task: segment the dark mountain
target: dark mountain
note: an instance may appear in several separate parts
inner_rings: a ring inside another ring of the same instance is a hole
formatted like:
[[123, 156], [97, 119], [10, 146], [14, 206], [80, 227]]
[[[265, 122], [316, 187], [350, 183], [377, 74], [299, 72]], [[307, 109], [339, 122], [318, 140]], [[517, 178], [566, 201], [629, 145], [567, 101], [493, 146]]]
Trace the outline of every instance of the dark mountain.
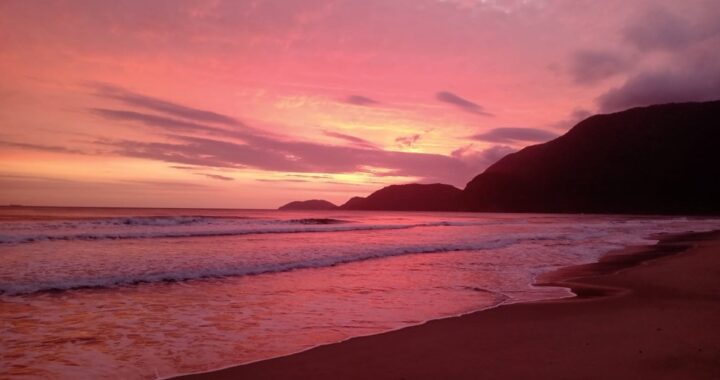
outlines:
[[331, 210], [338, 209], [338, 206], [330, 202], [323, 200], [307, 200], [305, 201], [294, 201], [280, 207], [279, 206], [279, 210]]
[[462, 191], [454, 186], [443, 184], [409, 184], [405, 185], [392, 185], [381, 189], [364, 198], [362, 197], [354, 197], [339, 208], [350, 210], [383, 210], [406, 211], [452, 211], [460, 209], [459, 200]]
[[474, 211], [625, 213], [700, 214], [720, 214], [720, 157], [718, 145], [720, 141], [720, 101], [699, 103], [677, 103], [638, 108], [612, 114], [593, 116], [581, 122], [564, 135], [547, 143], [531, 146], [503, 158], [468, 183], [462, 195], [463, 208]]

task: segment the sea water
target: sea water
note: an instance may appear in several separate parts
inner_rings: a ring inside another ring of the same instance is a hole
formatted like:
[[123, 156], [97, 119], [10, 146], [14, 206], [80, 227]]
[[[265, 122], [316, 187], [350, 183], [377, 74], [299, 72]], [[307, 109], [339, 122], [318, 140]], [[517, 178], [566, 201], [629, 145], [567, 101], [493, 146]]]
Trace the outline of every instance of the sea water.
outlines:
[[719, 219], [677, 217], [401, 212], [158, 209], [44, 208], [0, 207], [0, 357], [0, 377], [71, 379], [82, 378], [153, 379], [220, 368], [297, 352], [318, 345], [414, 325], [430, 320], [493, 307], [501, 304], [572, 296], [566, 288], [533, 287], [535, 276], [564, 266], [592, 262], [607, 252], [627, 246], [654, 243], [660, 234], [720, 229]]

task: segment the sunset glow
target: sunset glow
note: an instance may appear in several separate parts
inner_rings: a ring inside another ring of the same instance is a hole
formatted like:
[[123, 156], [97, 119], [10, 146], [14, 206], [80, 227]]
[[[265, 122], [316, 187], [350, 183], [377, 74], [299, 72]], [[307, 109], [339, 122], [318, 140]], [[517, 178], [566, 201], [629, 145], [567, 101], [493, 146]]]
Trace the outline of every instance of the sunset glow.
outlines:
[[716, 47], [720, 46], [719, 9], [715, 1], [625, 1], [525, 0], [432, 0], [356, 1], [310, 0], [306, 1], [2, 1], [0, 7], [0, 200], [3, 204], [117, 206], [274, 208], [290, 200], [318, 198], [341, 204], [354, 195], [365, 195], [388, 184], [443, 182], [460, 187], [499, 158], [522, 147], [555, 138], [587, 115], [676, 100], [707, 100], [716, 95], [720, 76]]

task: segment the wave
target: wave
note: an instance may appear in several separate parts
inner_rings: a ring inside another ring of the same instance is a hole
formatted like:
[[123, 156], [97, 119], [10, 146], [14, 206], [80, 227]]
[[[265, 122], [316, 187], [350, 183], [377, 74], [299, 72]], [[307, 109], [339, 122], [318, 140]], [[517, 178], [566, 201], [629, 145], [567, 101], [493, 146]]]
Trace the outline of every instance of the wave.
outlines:
[[[0, 244], [19, 244], [46, 241], [84, 241], [163, 238], [237, 236], [254, 234], [335, 232], [403, 229], [420, 227], [461, 226], [483, 225], [484, 223], [444, 221], [414, 224], [355, 224], [344, 220], [320, 218], [309, 218], [306, 219], [254, 221], [250, 223], [217, 225], [222, 228], [212, 229], [182, 229], [178, 230], [162, 229], [126, 229], [104, 230], [85, 232], [76, 232], [64, 230], [59, 232], [54, 231], [50, 233], [32, 234], [17, 233], [10, 235], [0, 235]], [[189, 224], [199, 222], [172, 217], [172, 224], [141, 224], [141, 226], [182, 226], [182, 223]], [[156, 223], [157, 219], [151, 222], [147, 219], [141, 223]], [[209, 219], [205, 217], [201, 219]]]
[[328, 218], [306, 218], [304, 219], [293, 219], [288, 221], [289, 223], [304, 224], [321, 224], [319, 225], [328, 224], [334, 224], [349, 223], [348, 221], [336, 219]]
[[368, 260], [404, 255], [437, 253], [459, 251], [474, 251], [505, 248], [525, 239], [516, 238], [500, 238], [483, 242], [457, 244], [419, 245], [406, 246], [382, 249], [368, 250], [350, 255], [307, 259], [295, 261], [259, 265], [250, 267], [242, 265], [224, 265], [220, 267], [149, 273], [139, 273], [86, 278], [61, 279], [28, 283], [12, 283], [0, 284], [0, 295], [14, 296], [48, 292], [61, 292], [73, 290], [111, 288], [144, 284], [180, 282], [198, 280], [205, 280], [276, 273], [305, 269], [315, 269]]
[[210, 216], [188, 215], [182, 215], [178, 216], [137, 216], [119, 217], [97, 218], [78, 220], [73, 220], [51, 223], [52, 224], [60, 225], [66, 227], [76, 227], [80, 228], [84, 227], [101, 226], [178, 226], [193, 225], [214, 224], [231, 221], [240, 220], [247, 220], [247, 217], [227, 216]]

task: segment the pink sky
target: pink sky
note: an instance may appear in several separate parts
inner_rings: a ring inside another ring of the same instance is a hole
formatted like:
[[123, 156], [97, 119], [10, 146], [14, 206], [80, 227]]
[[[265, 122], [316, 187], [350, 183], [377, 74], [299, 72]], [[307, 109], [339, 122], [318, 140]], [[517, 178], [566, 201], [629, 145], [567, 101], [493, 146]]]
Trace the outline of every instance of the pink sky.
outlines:
[[716, 57], [720, 41], [720, 4], [714, 0], [684, 1], [487, 0], [119, 1], [9, 1], [0, 4], [0, 203], [39, 205], [272, 208], [289, 201], [318, 198], [340, 203], [355, 195], [365, 195], [390, 183], [443, 182], [460, 187], [500, 157], [528, 145], [552, 139], [589, 114], [655, 103], [720, 98], [720, 66]]

